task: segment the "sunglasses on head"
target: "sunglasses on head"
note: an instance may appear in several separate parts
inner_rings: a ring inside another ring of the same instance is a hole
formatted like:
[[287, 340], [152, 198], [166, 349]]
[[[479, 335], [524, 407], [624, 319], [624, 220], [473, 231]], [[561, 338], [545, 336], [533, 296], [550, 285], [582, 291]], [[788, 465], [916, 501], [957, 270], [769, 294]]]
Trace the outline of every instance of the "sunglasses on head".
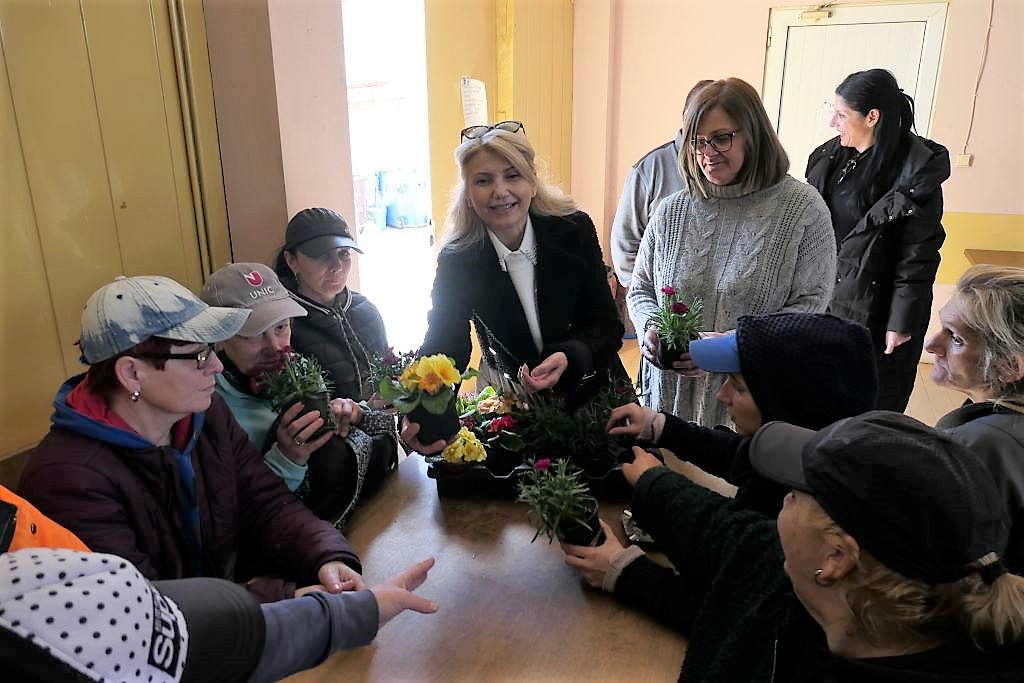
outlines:
[[461, 132], [461, 141], [477, 139], [494, 130], [502, 130], [510, 133], [525, 132], [525, 127], [522, 122], [509, 120], [496, 123], [492, 125], [477, 125], [464, 128]]

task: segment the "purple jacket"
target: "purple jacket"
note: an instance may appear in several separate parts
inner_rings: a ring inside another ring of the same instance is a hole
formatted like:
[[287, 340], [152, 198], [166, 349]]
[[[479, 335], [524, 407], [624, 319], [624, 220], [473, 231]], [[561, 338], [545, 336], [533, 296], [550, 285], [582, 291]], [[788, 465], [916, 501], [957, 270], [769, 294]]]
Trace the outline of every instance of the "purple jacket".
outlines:
[[51, 430], [29, 458], [18, 491], [40, 510], [79, 536], [92, 550], [118, 555], [132, 562], [150, 581], [198, 576], [216, 577], [243, 583], [263, 603], [291, 597], [296, 587], [318, 583], [317, 570], [326, 562], [339, 560], [361, 572], [359, 560], [345, 537], [329, 523], [316, 517], [267, 466], [218, 394], [206, 412], [193, 414], [191, 439], [181, 452], [170, 446], [156, 447], [139, 436], [86, 416], [67, 406], [66, 396], [81, 380], [81, 376], [69, 380], [57, 394]]

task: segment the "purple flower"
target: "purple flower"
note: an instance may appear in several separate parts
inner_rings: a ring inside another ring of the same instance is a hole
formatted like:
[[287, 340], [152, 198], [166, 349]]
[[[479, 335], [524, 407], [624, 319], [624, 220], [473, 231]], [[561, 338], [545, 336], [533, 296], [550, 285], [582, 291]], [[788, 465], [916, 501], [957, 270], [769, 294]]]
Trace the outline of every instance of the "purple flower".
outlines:
[[687, 305], [681, 302], [674, 302], [671, 306], [671, 311], [676, 314], [680, 314], [680, 315], [688, 313], [690, 309]]
[[534, 468], [539, 471], [546, 471], [550, 468], [552, 463], [551, 459], [547, 458], [543, 458], [538, 460], [534, 464]]
[[665, 286], [661, 288], [661, 292], [669, 296], [673, 296], [678, 292], [675, 288], [671, 286]]

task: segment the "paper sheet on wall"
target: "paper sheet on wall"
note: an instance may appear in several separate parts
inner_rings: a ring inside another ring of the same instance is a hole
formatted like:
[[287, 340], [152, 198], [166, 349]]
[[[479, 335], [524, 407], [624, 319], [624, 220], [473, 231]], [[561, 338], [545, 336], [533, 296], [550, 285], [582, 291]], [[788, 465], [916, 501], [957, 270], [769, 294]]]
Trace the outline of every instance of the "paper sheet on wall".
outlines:
[[461, 95], [465, 126], [484, 125], [488, 124], [488, 116], [485, 84], [481, 81], [464, 75], [461, 79]]

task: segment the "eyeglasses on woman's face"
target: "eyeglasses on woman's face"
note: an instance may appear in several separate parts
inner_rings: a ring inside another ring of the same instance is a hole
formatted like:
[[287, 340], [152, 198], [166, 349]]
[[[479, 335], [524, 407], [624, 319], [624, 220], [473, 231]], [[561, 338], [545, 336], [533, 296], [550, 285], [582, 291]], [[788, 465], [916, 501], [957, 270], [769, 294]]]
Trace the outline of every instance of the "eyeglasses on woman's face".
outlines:
[[729, 151], [732, 146], [734, 138], [738, 132], [737, 130], [723, 132], [717, 133], [708, 138], [696, 136], [693, 141], [693, 148], [697, 154], [707, 154], [707, 147], [710, 146], [715, 152], [722, 153]]
[[464, 128], [461, 132], [461, 141], [476, 139], [482, 137], [488, 133], [495, 130], [502, 130], [510, 133], [525, 132], [525, 127], [522, 122], [518, 121], [509, 120], [496, 123], [492, 125], [477, 125]]
[[197, 351], [177, 353], [155, 353], [137, 354], [137, 357], [152, 360], [171, 360], [175, 359], [188, 360], [195, 360], [197, 369], [201, 370], [207, 367], [215, 353], [216, 349], [214, 344], [209, 344]]

